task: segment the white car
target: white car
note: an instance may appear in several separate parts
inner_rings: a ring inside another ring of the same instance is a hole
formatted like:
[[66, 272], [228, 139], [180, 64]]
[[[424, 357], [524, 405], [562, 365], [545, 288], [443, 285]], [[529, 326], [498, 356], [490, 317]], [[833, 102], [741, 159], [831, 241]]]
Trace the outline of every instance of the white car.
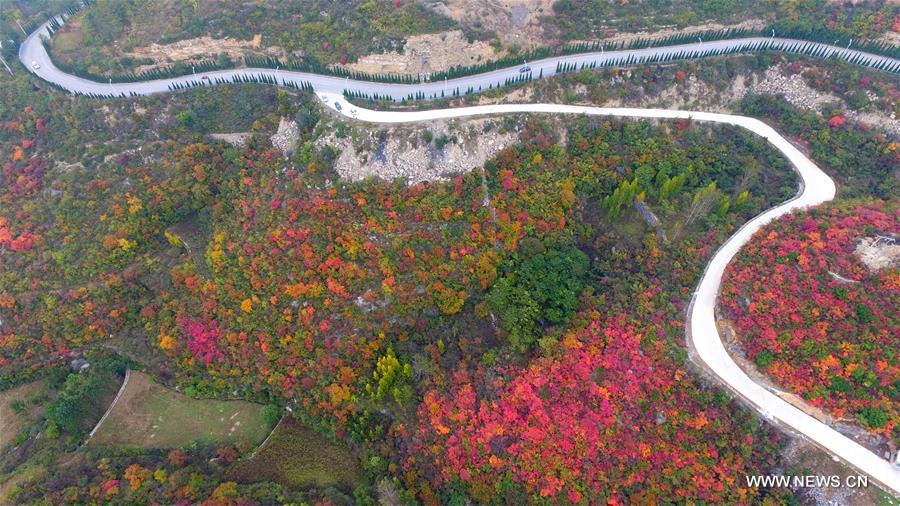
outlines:
[[33, 61], [31, 64], [32, 68], [35, 70], [37, 70], [41, 68], [40, 66], [37, 62]]
[[358, 115], [358, 110], [355, 108], [354, 108], [350, 110], [351, 114], [355, 119]]

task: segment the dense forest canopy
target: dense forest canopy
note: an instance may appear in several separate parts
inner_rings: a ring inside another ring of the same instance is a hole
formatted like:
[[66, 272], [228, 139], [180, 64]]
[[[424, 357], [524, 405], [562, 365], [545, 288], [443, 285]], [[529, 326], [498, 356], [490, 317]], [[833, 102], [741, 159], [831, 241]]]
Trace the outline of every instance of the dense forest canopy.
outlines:
[[[12, 401], [23, 422], [0, 460], [0, 502], [263, 504], [294, 501], [373, 504], [377, 501], [440, 503], [766, 503], [795, 501], [790, 490], [740, 487], [736, 479], [783, 468], [783, 436], [699, 374], [686, 355], [685, 313], [704, 265], [719, 245], [748, 219], [796, 194], [797, 178], [784, 159], [763, 140], [736, 128], [681, 121], [630, 121], [595, 117], [509, 116], [490, 124], [517, 139], [477, 169], [432, 182], [342, 181], [332, 167], [338, 154], [324, 139], [383, 137], [383, 132], [330, 115], [308, 91], [244, 84], [101, 102], [60, 93], [17, 67], [0, 88], [0, 396], [41, 384], [40, 391]], [[855, 418], [874, 437], [897, 439], [897, 363], [888, 353], [896, 337], [896, 268], [870, 274], [850, 256], [860, 237], [897, 233], [898, 140], [829, 106], [821, 113], [797, 109], [782, 98], [750, 93], [729, 107], [768, 122], [807, 151], [838, 183], [841, 198], [861, 199], [774, 222], [729, 270], [722, 300], [752, 363], [820, 408]], [[86, 48], [211, 34], [247, 38], [261, 31], [281, 45], [332, 59], [393, 47], [405, 35], [446, 29], [454, 24], [414, 2], [282, 2], [267, 10], [255, 3], [164, 2], [173, 23], [145, 31], [158, 14], [146, 3], [97, 1], [82, 13]], [[173, 448], [96, 447], [84, 444], [128, 369], [145, 371], [182, 401], [243, 399], [257, 403], [272, 442], [256, 453], [208, 438]], [[537, 99], [560, 91], [564, 101], [641, 99], [691, 76], [712, 85], [782, 63], [816, 86], [870, 110], [895, 101], [897, 85], [884, 76], [838, 63], [760, 56], [574, 73], [526, 88]], [[627, 18], [629, 5], [562, 1], [555, 5], [561, 33], [597, 35], [599, 17]], [[894, 8], [880, 3], [867, 10], [835, 6], [836, 30], [878, 36]], [[685, 3], [646, 22], [738, 21], [742, 2], [704, 6]], [[282, 119], [297, 121], [297, 150], [282, 153], [270, 139]], [[42, 10], [66, 9], [66, 2], [12, 3], [22, 22]], [[802, 18], [833, 8], [816, 2], [786, 5]], [[322, 449], [318, 462], [283, 465], [312, 448]], [[247, 134], [235, 145], [209, 136], [223, 131]], [[824, 314], [846, 339], [821, 332]], [[426, 141], [439, 160], [446, 137]], [[569, 19], [575, 6], [586, 9], [582, 19]], [[246, 472], [261, 461], [266, 473]], [[847, 285], [828, 270], [858, 282]]]
[[[260, 91], [251, 86], [235, 87], [224, 97], [197, 91], [190, 98], [194, 120], [186, 124], [174, 114], [155, 128], [163, 137], [132, 151], [152, 116], [118, 100], [111, 116], [84, 100], [36, 92], [21, 78], [10, 83], [4, 114], [3, 232], [2, 329], [4, 379], [14, 383], [63, 365], [72, 357], [105, 349], [121, 350], [198, 395], [225, 395], [233, 391], [291, 406], [308, 422], [389, 463], [425, 459], [414, 427], [440, 403], [433, 389], [459, 384], [461, 370], [516, 379], [518, 364], [543, 356], [533, 367], [548, 368], [543, 377], [553, 382], [575, 334], [589, 342], [597, 331], [639, 333], [646, 337], [614, 345], [639, 347], [647, 380], [659, 374], [679, 381], [656, 381], [659, 388], [677, 388], [679, 395], [651, 394], [672, 407], [653, 411], [614, 402], [603, 409], [644, 416], [649, 427], [693, 432], [704, 451], [735, 455], [735, 467], [762, 465], [770, 450], [729, 436], [737, 429], [719, 425], [737, 416], [748, 435], [760, 431], [748, 415], [683, 371], [682, 324], [679, 308], [697, 277], [701, 259], [729, 227], [790, 194], [792, 177], [781, 159], [759, 140], [732, 129], [581, 119], [569, 126], [567, 148], [553, 143], [555, 125], [523, 117], [522, 144], [505, 151], [481, 172], [461, 175], [449, 183], [413, 185], [379, 183], [323, 185], [327, 156], [305, 150], [286, 160], [258, 137], [242, 149], [204, 141], [195, 132], [217, 125], [216, 117], [239, 112], [241, 103], [218, 110], [211, 106]], [[436, 493], [448, 471], [479, 488], [496, 479], [459, 468], [445, 471], [405, 464], [404, 487], [422, 494]], [[597, 494], [599, 489], [575, 477], [534, 485], [523, 475], [510, 482], [510, 493]], [[664, 244], [629, 205], [607, 199], [626, 184], [669, 225], [670, 244]], [[258, 93], [257, 110], [308, 117], [314, 103], [303, 93], [283, 101], [284, 93]], [[77, 131], [113, 140], [126, 151], [94, 154], [68, 135]], [[644, 477], [672, 491], [671, 473], [661, 468]], [[145, 107], [166, 110], [173, 104], [161, 97], [141, 99]], [[628, 487], [599, 493], [624, 498], [635, 492]], [[309, 141], [320, 126], [315, 119], [302, 135]], [[66, 382], [64, 389], [76, 396], [84, 384]], [[624, 330], [640, 320], [648, 323], [647, 330]], [[399, 446], [394, 450], [378, 442], [386, 435]], [[57, 424], [64, 433], [76, 430], [61, 419]], [[72, 167], [52, 160], [81, 159]], [[589, 352], [586, 365], [604, 357]], [[630, 392], [630, 403], [649, 393]], [[563, 388], [560, 403], [575, 393]], [[625, 437], [612, 430], [609, 441]]]

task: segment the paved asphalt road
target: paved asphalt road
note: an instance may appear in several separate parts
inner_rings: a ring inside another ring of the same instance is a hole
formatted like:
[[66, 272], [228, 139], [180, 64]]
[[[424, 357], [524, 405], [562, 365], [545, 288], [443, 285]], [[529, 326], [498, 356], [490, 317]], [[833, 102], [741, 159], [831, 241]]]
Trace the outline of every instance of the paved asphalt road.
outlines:
[[[508, 78], [520, 78], [522, 65], [454, 79], [418, 84], [395, 84], [361, 81], [304, 72], [255, 68], [246, 68], [214, 71], [179, 77], [130, 83], [101, 83], [67, 74], [54, 65], [39, 38], [48, 34], [46, 22], [28, 36], [19, 49], [19, 59], [27, 69], [43, 79], [72, 92], [101, 95], [144, 95], [170, 91], [170, 85], [197, 82], [209, 83], [218, 78], [230, 81], [236, 76], [250, 77], [264, 75], [278, 82], [310, 83], [317, 92], [341, 93], [351, 91], [371, 96], [376, 94], [400, 100], [419, 93], [432, 97], [450, 96], [457, 89], [461, 95], [469, 89], [476, 91], [502, 86]], [[588, 53], [548, 58], [527, 63], [532, 77], [549, 77], [556, 74], [557, 63], [601, 66], [606, 62], [632, 57], [637, 60], [686, 53], [699, 57], [702, 52], [713, 50], [728, 50], [752, 44], [756, 47], [764, 46], [772, 50], [783, 51], [799, 44], [822, 50], [824, 58], [834, 54], [844, 58], [861, 57], [864, 64], [871, 65], [888, 62], [892, 72], [900, 72], [900, 60], [829, 45], [782, 38], [749, 37], [745, 38], [651, 48]], [[35, 70], [32, 63], [37, 63], [40, 68]], [[210, 80], [202, 80], [205, 75]]]
[[[277, 80], [311, 83], [322, 101], [346, 116], [373, 123], [400, 123], [496, 114], [519, 113], [578, 114], [646, 118], [687, 119], [740, 126], [762, 136], [789, 159], [802, 179], [802, 189], [794, 199], [768, 210], [745, 224], [717, 251], [707, 266], [691, 304], [688, 326], [689, 337], [699, 357], [719, 379], [771, 421], [788, 427], [803, 435], [857, 470], [866, 474], [896, 494], [900, 494], [900, 469], [862, 446], [783, 400], [750, 379], [731, 358], [724, 347], [715, 322], [714, 310], [723, 273], [728, 263], [757, 230], [773, 219], [792, 211], [832, 200], [835, 195], [835, 186], [832, 180], [787, 140], [766, 124], [753, 118], [723, 114], [655, 109], [606, 108], [549, 104], [509, 104], [409, 112], [368, 110], [348, 103], [342, 94], [348, 90], [371, 94], [391, 95], [399, 100], [415, 92], [440, 95], [443, 89], [448, 95], [455, 89], [482, 88], [503, 83], [508, 78], [520, 75], [517, 67], [442, 82], [408, 85], [372, 83], [299, 72], [280, 71]], [[37, 75], [68, 90], [101, 95], [146, 94], [169, 91], [169, 84], [198, 80], [200, 76], [121, 84], [97, 83], [66, 74], [53, 65], [38, 38], [39, 33], [46, 33], [45, 25], [27, 38], [20, 49], [19, 59], [31, 70], [33, 61], [38, 63]], [[544, 78], [553, 75], [558, 62], [588, 64], [631, 55], [638, 58], [700, 49], [697, 44], [558, 57], [529, 63], [533, 76], [543, 71]], [[230, 80], [235, 75], [264, 75], [276, 77], [276, 71], [268, 69], [236, 69], [203, 74]], [[865, 57], [868, 63], [890, 61], [894, 72], [900, 68], [900, 63], [894, 59], [815, 44], [831, 52]], [[705, 43], [702, 49], [727, 49], [751, 42], [761, 44], [770, 39], [751, 38]], [[769, 42], [781, 48], [799, 42], [775, 38]]]

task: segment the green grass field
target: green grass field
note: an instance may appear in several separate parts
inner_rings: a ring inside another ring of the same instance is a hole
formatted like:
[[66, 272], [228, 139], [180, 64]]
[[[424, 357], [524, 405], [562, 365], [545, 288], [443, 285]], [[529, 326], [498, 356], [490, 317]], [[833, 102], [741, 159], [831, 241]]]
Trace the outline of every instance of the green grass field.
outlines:
[[186, 446], [197, 440], [214, 445], [235, 444], [242, 451], [249, 451], [264, 440], [270, 429], [262, 417], [263, 405], [242, 401], [223, 401], [191, 398], [157, 384], [148, 376], [139, 372], [132, 372], [130, 380], [120, 399], [89, 443], [90, 445], [117, 448], [174, 448]]
[[278, 482], [289, 488], [300, 488], [312, 486], [324, 487], [331, 486], [340, 487], [351, 490], [361, 483], [362, 475], [355, 458], [348, 448], [334, 443], [288, 416], [283, 419], [267, 442], [252, 458], [235, 462], [227, 472], [227, 478], [240, 482], [250, 482], [262, 480]]

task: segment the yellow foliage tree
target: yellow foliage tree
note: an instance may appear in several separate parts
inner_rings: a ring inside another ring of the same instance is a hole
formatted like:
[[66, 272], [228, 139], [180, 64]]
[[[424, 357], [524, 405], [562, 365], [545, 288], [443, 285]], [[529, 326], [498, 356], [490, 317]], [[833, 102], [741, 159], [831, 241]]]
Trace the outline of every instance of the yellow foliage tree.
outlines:
[[235, 498], [238, 496], [237, 485], [235, 482], [225, 482], [218, 485], [213, 491], [211, 496], [215, 499], [220, 499]]
[[142, 209], [142, 204], [140, 198], [136, 197], [137, 196], [128, 195], [127, 198], [129, 213], [134, 215]]
[[347, 386], [334, 383], [325, 388], [330, 398], [331, 403], [333, 406], [337, 406], [350, 398], [350, 390]]
[[446, 314], [456, 314], [461, 310], [467, 298], [467, 293], [462, 290], [457, 291], [445, 286], [440, 282], [436, 282], [432, 287], [432, 291], [436, 299], [436, 304], [441, 311]]
[[164, 231], [164, 236], [171, 245], [178, 247], [182, 247], [183, 243], [179, 238], [167, 231]]
[[412, 369], [410, 364], [402, 364], [390, 346], [384, 355], [378, 358], [375, 371], [373, 371], [373, 383], [366, 384], [366, 390], [376, 400], [383, 400], [390, 394], [397, 403], [401, 404], [410, 398], [412, 393], [409, 383], [412, 377]]
[[124, 471], [123, 477], [129, 481], [130, 485], [131, 491], [136, 491], [140, 488], [144, 481], [148, 479], [151, 475], [151, 471], [137, 464], [133, 464]]
[[175, 339], [171, 336], [167, 334], [168, 335], [163, 335], [160, 339], [159, 347], [164, 350], [168, 351], [174, 348], [177, 343]]
[[576, 195], [574, 191], [575, 185], [573, 181], [567, 180], [559, 183], [560, 193], [562, 202], [565, 208], [568, 209], [572, 208], [576, 200]]
[[137, 245], [136, 241], [132, 241], [124, 238], [117, 239], [118, 247], [127, 252], [132, 249]]
[[496, 259], [497, 255], [494, 251], [490, 250], [484, 254], [479, 256], [474, 269], [474, 273], [478, 278], [482, 289], [487, 290], [497, 277]]

